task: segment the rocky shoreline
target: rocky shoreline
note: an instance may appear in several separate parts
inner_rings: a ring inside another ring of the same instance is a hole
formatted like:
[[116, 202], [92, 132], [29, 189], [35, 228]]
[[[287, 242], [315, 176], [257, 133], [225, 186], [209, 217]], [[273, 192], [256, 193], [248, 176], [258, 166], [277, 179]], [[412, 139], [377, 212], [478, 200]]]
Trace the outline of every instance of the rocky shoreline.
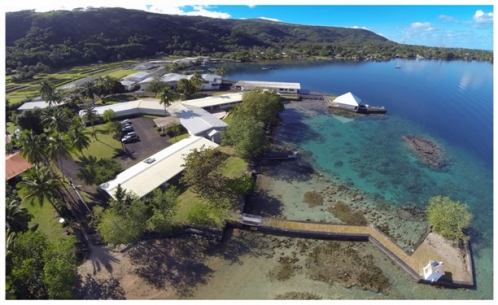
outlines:
[[434, 168], [439, 169], [443, 168], [447, 163], [447, 158], [445, 152], [439, 144], [425, 138], [413, 135], [403, 135], [402, 139], [408, 143], [410, 147], [419, 157], [425, 163], [429, 165]]

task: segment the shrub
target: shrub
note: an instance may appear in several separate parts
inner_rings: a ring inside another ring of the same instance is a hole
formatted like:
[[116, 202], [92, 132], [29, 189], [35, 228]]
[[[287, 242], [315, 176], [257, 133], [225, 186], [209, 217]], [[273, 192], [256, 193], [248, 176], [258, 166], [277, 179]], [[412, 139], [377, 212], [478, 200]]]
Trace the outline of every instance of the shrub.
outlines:
[[437, 196], [429, 198], [429, 204], [426, 210], [429, 223], [433, 226], [433, 230], [447, 239], [450, 240], [459, 242], [468, 240], [468, 239], [463, 230], [469, 227], [473, 216], [468, 210], [468, 206], [457, 201], [453, 201], [446, 197]]
[[321, 205], [323, 205], [323, 196], [317, 192], [315, 191], [309, 191], [304, 194], [304, 201], [310, 206], [308, 207], [313, 207]]

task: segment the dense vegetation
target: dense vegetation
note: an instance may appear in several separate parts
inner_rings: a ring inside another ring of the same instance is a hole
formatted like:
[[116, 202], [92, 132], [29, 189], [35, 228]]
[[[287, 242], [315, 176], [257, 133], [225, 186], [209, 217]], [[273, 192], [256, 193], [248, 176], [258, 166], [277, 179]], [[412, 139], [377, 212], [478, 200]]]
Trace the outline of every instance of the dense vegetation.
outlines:
[[6, 64], [7, 70], [26, 68], [24, 73], [45, 71], [49, 68], [57, 68], [101, 61], [111, 61], [169, 55], [191, 56], [196, 55], [209, 55], [243, 60], [264, 59], [280, 59], [285, 55], [289, 57], [325, 56], [349, 58], [361, 58], [369, 54], [376, 58], [407, 57], [414, 57], [419, 54], [425, 57], [434, 57], [447, 59], [470, 58], [485, 60], [492, 60], [492, 52], [460, 49], [434, 48], [398, 44], [367, 30], [346, 28], [298, 25], [251, 19], [242, 20], [156, 14], [142, 11], [117, 8], [89, 8], [70, 11], [56, 11], [41, 13], [26, 10], [6, 13]]
[[468, 206], [457, 201], [453, 201], [446, 197], [436, 196], [438, 197], [430, 197], [429, 204], [427, 207], [427, 215], [429, 223], [432, 225], [435, 232], [440, 234], [447, 239], [459, 242], [469, 240], [464, 231], [469, 227], [473, 216], [468, 210]]

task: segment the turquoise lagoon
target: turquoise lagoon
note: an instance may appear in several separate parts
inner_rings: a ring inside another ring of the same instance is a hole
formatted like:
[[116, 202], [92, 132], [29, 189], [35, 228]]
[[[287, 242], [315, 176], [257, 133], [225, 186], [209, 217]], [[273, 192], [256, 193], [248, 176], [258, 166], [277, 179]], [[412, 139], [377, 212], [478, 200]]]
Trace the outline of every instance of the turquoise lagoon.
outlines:
[[[238, 65], [230, 66], [226, 77], [232, 80], [254, 80], [296, 82], [301, 83], [301, 88], [335, 95], [352, 92], [367, 104], [385, 106], [388, 110], [387, 115], [375, 115], [352, 118], [332, 114], [319, 105], [309, 107], [312, 103], [294, 103], [280, 114], [284, 122], [276, 131], [277, 143], [298, 149], [302, 157], [313, 165], [314, 170], [329, 178], [351, 185], [368, 195], [373, 205], [387, 203], [391, 208], [402, 207], [409, 204], [424, 208], [431, 196], [442, 195], [466, 203], [475, 216], [470, 232], [475, 265], [477, 290], [443, 290], [428, 286], [414, 284], [402, 270], [389, 263], [382, 269], [392, 277], [396, 298], [419, 299], [493, 299], [493, 68], [492, 64], [479, 62], [420, 60], [398, 60], [386, 62], [314, 62], [282, 64], [271, 64], [278, 68], [274, 70], [261, 70], [262, 64]], [[421, 163], [400, 137], [406, 134], [418, 135], [437, 141], [444, 149], [448, 157], [448, 165], [436, 171]], [[296, 186], [289, 183], [282, 199], [283, 213], [288, 218], [322, 220], [318, 215], [296, 208], [293, 197], [301, 196]], [[351, 289], [346, 292], [339, 293], [344, 299], [371, 298], [368, 294]], [[286, 187], [281, 183], [274, 188]], [[395, 65], [401, 65], [401, 69], [395, 69]]]

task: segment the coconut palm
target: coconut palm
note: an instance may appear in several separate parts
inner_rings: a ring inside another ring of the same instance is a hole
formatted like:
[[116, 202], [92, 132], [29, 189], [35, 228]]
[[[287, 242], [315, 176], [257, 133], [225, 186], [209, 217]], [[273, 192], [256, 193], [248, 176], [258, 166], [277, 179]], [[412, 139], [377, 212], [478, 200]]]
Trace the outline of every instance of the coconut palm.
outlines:
[[88, 98], [92, 99], [92, 104], [95, 105], [95, 98], [97, 91], [97, 89], [95, 83], [92, 81], [88, 81], [90, 82], [86, 82], [83, 86], [83, 91], [81, 92], [83, 96]]
[[99, 118], [99, 116], [97, 112], [94, 108], [93, 106], [87, 106], [86, 108], [85, 106], [83, 118], [90, 122], [92, 129], [93, 136], [94, 136], [96, 140], [97, 138], [94, 127], [94, 126], [93, 122]]
[[158, 96], [160, 105], [161, 104], [164, 105], [165, 113], [166, 115], [167, 113], [167, 107], [171, 105], [171, 99], [173, 98], [174, 94], [170, 88], [168, 87], [166, 87], [162, 89]]
[[46, 80], [42, 80], [44, 81], [41, 81], [38, 87], [38, 90], [42, 98], [49, 103], [49, 106], [52, 106], [56, 102], [54, 98], [55, 96], [55, 89], [53, 85], [48, 81]]
[[107, 76], [104, 76], [104, 87], [105, 91], [112, 95], [114, 94], [114, 89], [118, 80], [118, 79], [109, 75], [105, 75]]
[[223, 77], [227, 72], [228, 72], [226, 67], [224, 66], [222, 66], [216, 70], [215, 73]]
[[96, 172], [97, 162], [98, 162], [97, 158], [93, 156], [89, 156], [89, 157], [82, 158], [80, 166], [77, 171], [77, 177], [87, 185], [91, 185], [95, 184], [96, 179], [97, 175]]
[[48, 166], [41, 166], [39, 167], [34, 167], [22, 174], [22, 179], [17, 185], [24, 197], [30, 204], [38, 203], [39, 205], [43, 205], [45, 201], [49, 202], [59, 215], [62, 215], [60, 208], [61, 198], [60, 188], [62, 184], [60, 180], [53, 173]]
[[190, 80], [191, 84], [195, 87], [195, 91], [198, 91], [202, 85], [204, 81], [204, 80], [199, 72], [199, 71], [196, 70], [193, 75], [191, 79]]
[[5, 213], [6, 221], [6, 229], [16, 233], [21, 232], [27, 231], [29, 228], [28, 224], [33, 217], [25, 208], [21, 207], [19, 200], [11, 199], [6, 202], [6, 215]]
[[68, 134], [71, 148], [76, 151], [79, 151], [82, 157], [84, 156], [83, 153], [83, 149], [88, 148], [90, 144], [90, 138], [88, 135], [88, 133], [84, 127], [84, 126], [79, 125], [81, 126], [76, 126], [72, 128]]
[[69, 123], [67, 114], [65, 111], [56, 108], [51, 111], [46, 111], [42, 116], [42, 123], [46, 129], [47, 129], [51, 132], [66, 133], [69, 129]]
[[48, 145], [47, 148], [47, 153], [50, 159], [55, 162], [55, 163], [60, 169], [63, 176], [63, 180], [64, 182], [65, 175], [63, 169], [63, 164], [62, 159], [69, 155], [71, 147], [70, 141], [68, 136], [60, 133], [54, 133], [47, 138]]
[[34, 133], [28, 130], [24, 130], [19, 136], [18, 143], [21, 147], [20, 151], [20, 155], [31, 163], [36, 164], [47, 160], [47, 156], [45, 153], [45, 144], [41, 140], [41, 136]]

